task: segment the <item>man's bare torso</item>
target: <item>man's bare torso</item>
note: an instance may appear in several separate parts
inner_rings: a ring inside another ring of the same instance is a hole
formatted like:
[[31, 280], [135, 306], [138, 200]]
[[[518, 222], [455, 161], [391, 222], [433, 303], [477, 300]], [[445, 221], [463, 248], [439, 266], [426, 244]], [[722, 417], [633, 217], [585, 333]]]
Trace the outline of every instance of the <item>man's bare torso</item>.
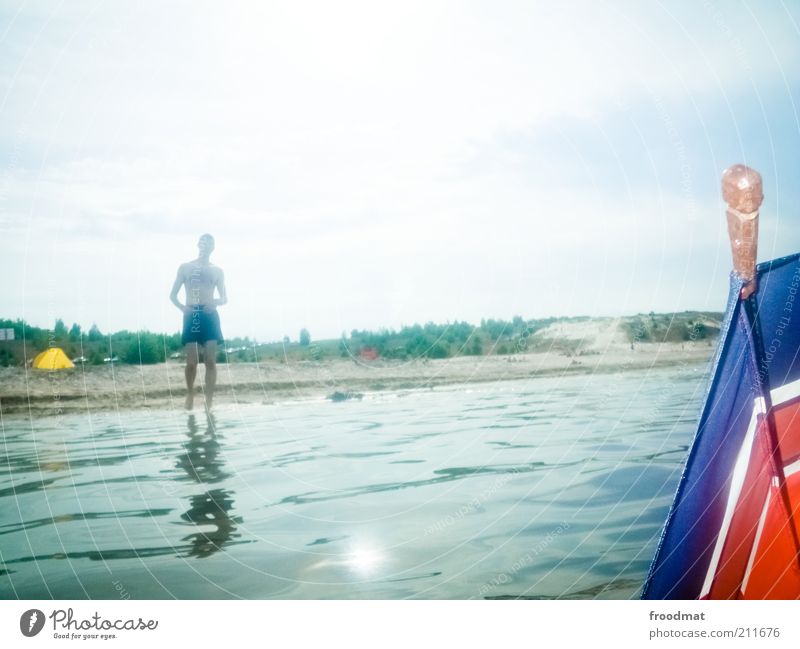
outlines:
[[179, 267], [179, 274], [182, 278], [186, 296], [186, 306], [208, 305], [213, 307], [215, 302], [214, 293], [219, 287], [223, 274], [220, 268], [210, 263], [204, 263], [198, 260], [194, 260], [183, 264]]

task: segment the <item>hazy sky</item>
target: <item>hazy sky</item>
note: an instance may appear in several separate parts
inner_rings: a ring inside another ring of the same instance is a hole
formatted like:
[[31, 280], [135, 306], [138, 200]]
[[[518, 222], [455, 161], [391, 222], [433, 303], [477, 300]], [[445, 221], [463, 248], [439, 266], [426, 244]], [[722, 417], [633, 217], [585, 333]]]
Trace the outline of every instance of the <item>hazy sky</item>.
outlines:
[[273, 340], [307, 327], [314, 338], [332, 337], [355, 328], [397, 327], [416, 322], [583, 314], [606, 315], [691, 309], [723, 309], [730, 261], [718, 176], [725, 166], [742, 161], [761, 171], [765, 180], [760, 260], [800, 251], [800, 2], [284, 2], [0, 2], [0, 315], [51, 327], [55, 317], [108, 329], [178, 330], [180, 316], [167, 297], [179, 263], [195, 257], [197, 237], [206, 230], [217, 237], [215, 260], [226, 272], [230, 302], [221, 312], [224, 333]]

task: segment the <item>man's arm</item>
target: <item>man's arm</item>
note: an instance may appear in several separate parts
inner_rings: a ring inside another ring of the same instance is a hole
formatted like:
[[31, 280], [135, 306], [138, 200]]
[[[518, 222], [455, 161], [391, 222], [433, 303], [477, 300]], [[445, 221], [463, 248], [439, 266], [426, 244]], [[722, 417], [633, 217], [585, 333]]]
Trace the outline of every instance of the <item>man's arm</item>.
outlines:
[[225, 305], [227, 302], [227, 295], [224, 278], [224, 273], [220, 268], [219, 273], [219, 277], [217, 283], [217, 290], [219, 294], [219, 299], [214, 299], [214, 305], [217, 306]]
[[170, 294], [170, 300], [181, 312], [185, 312], [185, 307], [178, 299], [178, 293], [181, 287], [184, 283], [184, 267], [182, 264], [178, 270], [177, 275], [172, 287]]

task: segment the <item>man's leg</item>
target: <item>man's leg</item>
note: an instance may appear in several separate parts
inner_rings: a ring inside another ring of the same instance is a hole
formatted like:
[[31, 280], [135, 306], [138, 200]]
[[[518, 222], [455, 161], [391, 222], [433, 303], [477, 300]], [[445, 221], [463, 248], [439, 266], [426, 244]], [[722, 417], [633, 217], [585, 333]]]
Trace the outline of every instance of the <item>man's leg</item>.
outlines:
[[193, 407], [194, 391], [194, 382], [197, 374], [198, 356], [198, 347], [197, 343], [187, 343], [185, 346], [186, 361], [185, 374], [187, 389], [187, 394], [185, 404], [186, 409], [190, 411]]
[[217, 341], [207, 341], [204, 347], [204, 360], [206, 369], [205, 374], [205, 400], [207, 409], [210, 410], [212, 406], [214, 392], [216, 384], [217, 372], [216, 366], [217, 348]]

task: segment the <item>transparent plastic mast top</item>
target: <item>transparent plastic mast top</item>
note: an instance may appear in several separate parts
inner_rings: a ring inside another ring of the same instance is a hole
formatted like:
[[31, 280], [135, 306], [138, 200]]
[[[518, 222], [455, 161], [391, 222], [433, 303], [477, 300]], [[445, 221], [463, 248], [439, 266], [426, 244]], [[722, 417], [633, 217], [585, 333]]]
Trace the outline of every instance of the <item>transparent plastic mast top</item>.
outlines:
[[763, 200], [762, 178], [758, 172], [742, 164], [737, 164], [726, 169], [722, 175], [722, 189], [723, 197], [728, 206], [727, 215], [728, 231], [731, 244], [734, 270], [740, 278], [746, 282], [741, 291], [741, 298], [745, 299], [754, 293], [757, 287], [755, 272], [757, 254], [758, 224], [759, 208]]

